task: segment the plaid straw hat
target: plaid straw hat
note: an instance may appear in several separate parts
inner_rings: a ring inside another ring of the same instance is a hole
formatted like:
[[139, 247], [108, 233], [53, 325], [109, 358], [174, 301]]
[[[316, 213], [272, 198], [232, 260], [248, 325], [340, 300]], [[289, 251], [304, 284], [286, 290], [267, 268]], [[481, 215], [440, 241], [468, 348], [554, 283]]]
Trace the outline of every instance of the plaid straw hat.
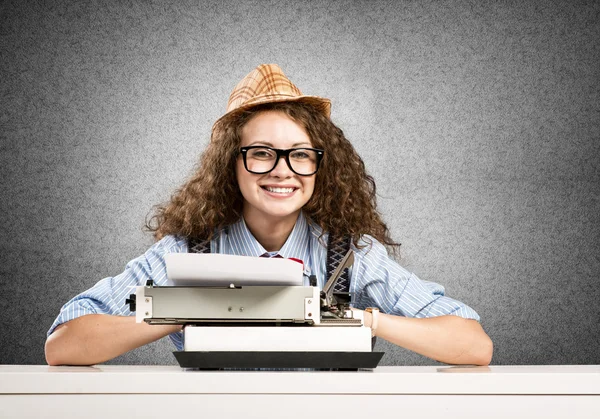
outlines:
[[303, 95], [299, 89], [287, 78], [279, 66], [275, 64], [262, 64], [247, 75], [239, 82], [232, 92], [229, 99], [226, 114], [219, 118], [219, 121], [225, 117], [235, 113], [261, 104], [277, 102], [296, 101], [311, 104], [326, 116], [330, 118], [331, 101], [325, 98], [314, 96]]

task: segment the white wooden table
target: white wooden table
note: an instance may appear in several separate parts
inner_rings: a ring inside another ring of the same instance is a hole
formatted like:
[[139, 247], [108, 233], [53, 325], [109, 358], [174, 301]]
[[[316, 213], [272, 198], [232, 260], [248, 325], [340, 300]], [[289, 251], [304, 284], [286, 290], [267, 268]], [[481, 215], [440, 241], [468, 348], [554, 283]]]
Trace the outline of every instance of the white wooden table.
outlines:
[[266, 372], [192, 371], [173, 366], [118, 366], [66, 367], [0, 365], [0, 418], [84, 417], [89, 418], [210, 418], [214, 417], [267, 418], [383, 417], [396, 418], [504, 418], [536, 417], [551, 418], [600, 418], [600, 366], [502, 366], [480, 367], [379, 367], [374, 370], [351, 372], [304, 372], [288, 371]]

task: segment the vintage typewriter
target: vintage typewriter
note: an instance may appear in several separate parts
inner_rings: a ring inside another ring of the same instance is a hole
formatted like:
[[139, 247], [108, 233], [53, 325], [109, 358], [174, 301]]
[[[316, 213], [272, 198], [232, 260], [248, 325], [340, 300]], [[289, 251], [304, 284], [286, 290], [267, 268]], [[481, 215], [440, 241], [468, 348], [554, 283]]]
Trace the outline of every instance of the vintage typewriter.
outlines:
[[170, 254], [165, 257], [170, 286], [156, 286], [150, 281], [144, 286], [139, 286], [127, 301], [138, 322], [146, 322], [153, 325], [176, 324], [184, 325], [184, 350], [173, 352], [181, 367], [201, 369], [258, 368], [280, 368], [287, 369], [308, 368], [322, 370], [351, 370], [376, 367], [384, 353], [372, 351], [374, 342], [370, 329], [364, 325], [361, 311], [350, 310], [350, 293], [334, 294], [334, 286], [343, 271], [353, 264], [353, 253], [349, 251], [321, 290], [317, 286], [315, 277], [311, 277], [309, 286], [303, 285], [303, 270], [301, 261], [212, 254]]

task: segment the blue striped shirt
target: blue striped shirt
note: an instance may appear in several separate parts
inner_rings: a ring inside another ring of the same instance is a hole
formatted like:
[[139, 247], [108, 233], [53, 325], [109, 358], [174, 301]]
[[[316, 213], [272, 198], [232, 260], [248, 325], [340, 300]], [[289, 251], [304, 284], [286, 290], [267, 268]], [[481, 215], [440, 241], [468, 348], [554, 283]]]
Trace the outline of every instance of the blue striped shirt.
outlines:
[[[359, 249], [352, 246], [356, 256], [350, 274], [351, 281], [352, 305], [357, 308], [378, 307], [382, 312], [401, 316], [419, 318], [432, 317], [450, 314], [479, 321], [479, 316], [474, 310], [462, 303], [444, 295], [444, 288], [439, 284], [421, 280], [403, 268], [389, 257], [384, 246], [372, 237], [366, 235], [363, 240], [366, 247]], [[181, 253], [188, 252], [187, 242], [183, 237], [167, 236], [156, 243], [141, 256], [129, 262], [123, 272], [117, 276], [104, 278], [88, 290], [76, 296], [65, 304], [49, 330], [49, 336], [58, 325], [87, 314], [105, 314], [125, 316], [133, 315], [125, 301], [137, 286], [144, 285], [149, 279], [159, 286], [168, 285], [164, 255], [168, 253]], [[318, 238], [323, 231], [301, 213], [293, 230], [278, 254], [285, 258], [296, 258], [304, 261], [304, 281], [307, 286], [310, 275], [317, 275], [318, 287], [323, 288], [326, 278], [326, 263], [327, 249]], [[221, 231], [211, 243], [211, 252], [232, 255], [260, 256], [268, 253], [250, 232], [243, 219]], [[178, 350], [183, 350], [183, 334], [179, 332], [169, 336]], [[322, 239], [327, 243], [327, 232]]]

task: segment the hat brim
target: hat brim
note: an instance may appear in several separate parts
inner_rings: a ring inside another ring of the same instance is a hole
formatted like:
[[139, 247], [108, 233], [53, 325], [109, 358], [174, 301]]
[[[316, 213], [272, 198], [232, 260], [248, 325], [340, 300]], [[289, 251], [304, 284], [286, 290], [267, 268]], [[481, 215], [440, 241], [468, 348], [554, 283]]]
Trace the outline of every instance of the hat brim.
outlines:
[[238, 107], [226, 113], [217, 120], [214, 125], [227, 118], [233, 117], [237, 114], [263, 104], [287, 102], [300, 102], [308, 104], [316, 108], [320, 112], [328, 118], [330, 118], [331, 112], [331, 101], [328, 99], [316, 96], [304, 95], [296, 96], [298, 95], [268, 94], [264, 94], [255, 97]]

